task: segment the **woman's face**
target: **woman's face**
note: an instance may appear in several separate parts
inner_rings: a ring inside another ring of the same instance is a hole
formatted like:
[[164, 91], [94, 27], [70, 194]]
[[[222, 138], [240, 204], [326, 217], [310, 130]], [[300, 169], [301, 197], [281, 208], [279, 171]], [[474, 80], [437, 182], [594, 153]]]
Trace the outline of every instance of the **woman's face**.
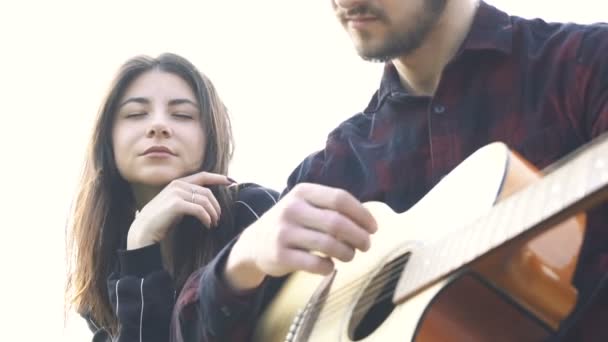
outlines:
[[120, 173], [125, 180], [132, 184], [152, 186], [163, 186], [175, 179], [198, 171], [203, 163], [206, 141], [201, 124], [201, 115], [196, 97], [187, 83], [176, 74], [155, 70], [143, 73], [133, 80], [120, 100], [112, 129], [112, 142], [116, 164]]

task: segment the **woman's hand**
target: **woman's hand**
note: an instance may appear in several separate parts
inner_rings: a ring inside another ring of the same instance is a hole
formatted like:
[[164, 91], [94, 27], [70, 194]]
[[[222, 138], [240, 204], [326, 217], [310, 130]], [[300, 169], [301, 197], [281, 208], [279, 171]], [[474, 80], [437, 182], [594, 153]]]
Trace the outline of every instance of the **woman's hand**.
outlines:
[[211, 191], [204, 186], [211, 185], [228, 185], [233, 182], [223, 175], [205, 172], [200, 172], [173, 181], [169, 184], [149, 202], [143, 207], [131, 225], [128, 233], [127, 244], [127, 249], [134, 249], [160, 242], [166, 235], [168, 231], [186, 215], [191, 215], [210, 228], [218, 224], [221, 213], [221, 209], [217, 200]]
[[369, 211], [356, 199], [344, 190], [313, 184], [302, 184], [298, 185], [257, 221], [245, 230], [235, 244], [229, 256], [225, 267], [224, 278], [234, 290], [245, 290], [257, 287], [263, 280], [266, 275], [275, 276], [282, 276], [295, 271], [302, 270], [319, 274], [328, 274], [334, 269], [333, 258], [343, 261], [350, 261], [354, 257], [356, 250], [365, 251], [370, 248], [370, 235], [377, 230], [377, 224]]

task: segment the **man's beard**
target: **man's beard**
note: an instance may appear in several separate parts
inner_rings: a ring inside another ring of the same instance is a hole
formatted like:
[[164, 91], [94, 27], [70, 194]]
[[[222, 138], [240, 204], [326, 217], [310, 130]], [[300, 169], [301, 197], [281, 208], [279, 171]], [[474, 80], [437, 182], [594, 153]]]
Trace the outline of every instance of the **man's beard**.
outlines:
[[[438, 21], [445, 8], [447, 0], [425, 0], [422, 15], [415, 19], [416, 23], [411, 30], [407, 30], [399, 31], [399, 29], [389, 32], [382, 45], [372, 48], [365, 49], [364, 45], [358, 48], [358, 53], [363, 60], [378, 62], [385, 62], [395, 58], [409, 54], [419, 48], [425, 40]], [[385, 14], [373, 9], [362, 6], [355, 10], [363, 14], [369, 13], [375, 15], [381, 20], [388, 21]], [[366, 40], [366, 33], [361, 31], [361, 36], [362, 40]]]

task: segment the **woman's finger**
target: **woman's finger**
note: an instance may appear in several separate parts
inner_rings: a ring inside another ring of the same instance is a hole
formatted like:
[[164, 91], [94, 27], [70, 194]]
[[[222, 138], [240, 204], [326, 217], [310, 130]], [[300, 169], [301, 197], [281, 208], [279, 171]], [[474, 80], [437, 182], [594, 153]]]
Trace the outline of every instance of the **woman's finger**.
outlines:
[[[194, 192], [191, 201], [195, 204], [200, 205], [207, 213], [210, 217], [212, 221], [212, 226], [216, 226], [219, 220], [220, 214], [211, 202], [211, 200], [205, 195]], [[211, 198], [215, 199], [211, 194]]]
[[181, 178], [181, 180], [190, 183], [200, 185], [229, 185], [234, 182], [228, 177], [224, 175], [203, 171]]
[[182, 201], [180, 207], [181, 211], [185, 214], [195, 217], [207, 227], [209, 228], [212, 227], [212, 219], [208, 212], [206, 211], [204, 207], [198, 204], [187, 201]]
[[190, 206], [179, 206], [183, 214], [188, 214], [196, 217], [210, 228], [216, 226], [222, 211], [218, 211], [219, 205], [213, 194], [209, 189], [195, 185], [182, 182], [179, 182], [179, 187], [175, 189], [181, 202], [185, 202], [197, 207], [198, 208], [193, 208]]
[[191, 186], [191, 190], [193, 191], [197, 194], [201, 196], [204, 196], [210, 203], [218, 214], [218, 219], [221, 212], [221, 208], [219, 204], [219, 203], [211, 190], [205, 187], [192, 184]]
[[[177, 180], [172, 183], [175, 188], [178, 192], [183, 199], [192, 202], [197, 197], [205, 197], [212, 207], [217, 216], [218, 221], [221, 214], [221, 209], [220, 205], [212, 191], [206, 187], [186, 182], [182, 180]], [[204, 200], [200, 199], [199, 204], [203, 204]]]

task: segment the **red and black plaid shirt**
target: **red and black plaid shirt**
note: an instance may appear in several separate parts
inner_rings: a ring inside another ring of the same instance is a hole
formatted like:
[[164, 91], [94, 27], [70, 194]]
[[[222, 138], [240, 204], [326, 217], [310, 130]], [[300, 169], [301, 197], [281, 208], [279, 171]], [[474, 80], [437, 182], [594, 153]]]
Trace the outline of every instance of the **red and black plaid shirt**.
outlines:
[[[300, 182], [315, 182], [347, 189], [362, 201], [383, 201], [399, 213], [405, 211], [421, 198], [444, 176], [477, 149], [493, 141], [503, 141], [540, 169], [546, 167], [608, 129], [608, 25], [600, 24], [586, 26], [570, 24], [554, 24], [510, 16], [483, 2], [474, 20], [471, 31], [458, 52], [444, 70], [436, 93], [432, 96], [413, 96], [401, 86], [395, 67], [387, 63], [380, 87], [365, 110], [344, 122], [328, 136], [325, 149], [309, 156], [292, 174], [289, 181], [290, 188]], [[589, 214], [589, 222], [575, 281], [583, 299], [597, 283], [600, 276], [608, 272], [608, 205], [604, 204]], [[608, 341], [608, 315], [603, 316], [585, 315], [582, 324], [586, 327], [577, 340], [592, 339]], [[595, 299], [608, 307], [607, 295]], [[590, 324], [602, 319], [604, 324]], [[600, 328], [606, 330], [600, 339]]]
[[[287, 191], [300, 182], [313, 182], [344, 188], [363, 201], [383, 201], [399, 213], [407, 210], [422, 197], [443, 177], [474, 151], [492, 141], [503, 141], [539, 168], [544, 168], [608, 129], [608, 26], [600, 24], [592, 25], [556, 24], [510, 16], [485, 3], [481, 3], [470, 32], [459, 51], [444, 70], [437, 91], [432, 97], [411, 95], [402, 87], [393, 65], [387, 64], [381, 84], [367, 108], [344, 122], [330, 134], [324, 149], [309, 156], [290, 176]], [[608, 207], [604, 205], [589, 214], [587, 232], [575, 282], [584, 297], [608, 269]], [[590, 310], [582, 321], [586, 329], [577, 329], [578, 340], [608, 340], [599, 327], [607, 330], [607, 317]], [[254, 324], [257, 310], [246, 310], [246, 314], [231, 320], [232, 327], [226, 329], [222, 341], [247, 340], [242, 337]], [[203, 293], [218, 293], [204, 287], [219, 288], [221, 284], [212, 278], [199, 284]], [[229, 302], [229, 296], [223, 290], [222, 301]], [[218, 325], [209, 320], [199, 324]], [[212, 302], [203, 298], [201, 305]], [[606, 295], [596, 300], [606, 302]]]

